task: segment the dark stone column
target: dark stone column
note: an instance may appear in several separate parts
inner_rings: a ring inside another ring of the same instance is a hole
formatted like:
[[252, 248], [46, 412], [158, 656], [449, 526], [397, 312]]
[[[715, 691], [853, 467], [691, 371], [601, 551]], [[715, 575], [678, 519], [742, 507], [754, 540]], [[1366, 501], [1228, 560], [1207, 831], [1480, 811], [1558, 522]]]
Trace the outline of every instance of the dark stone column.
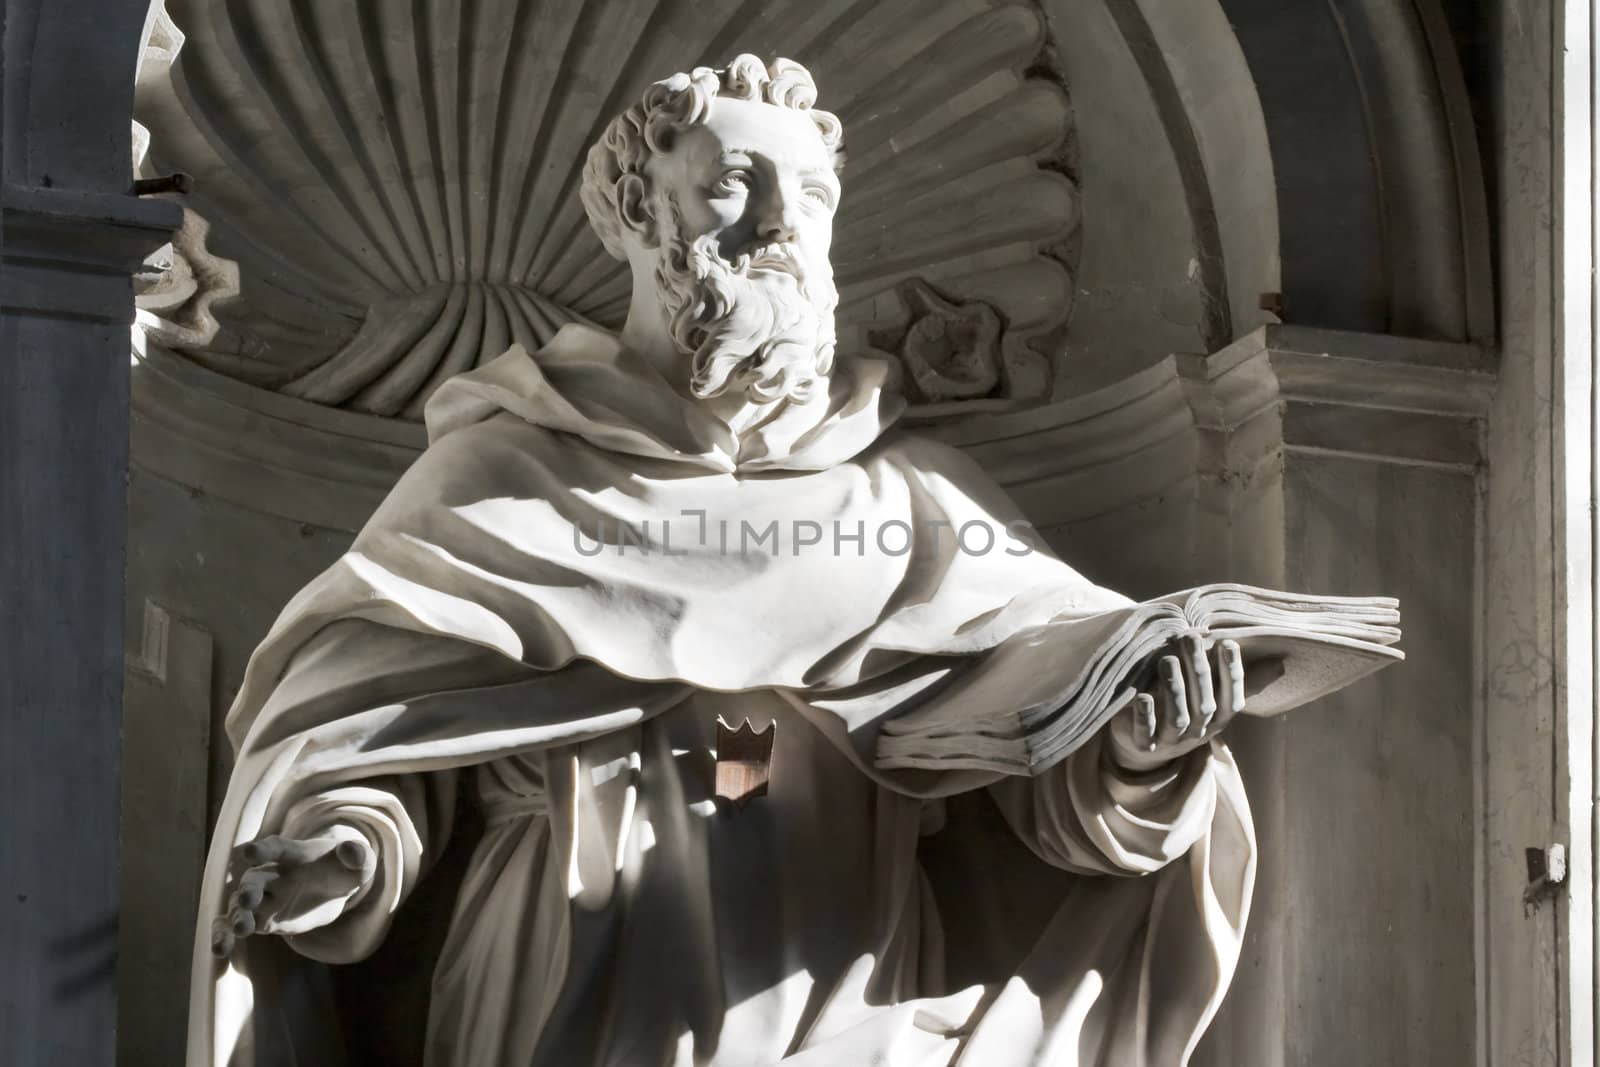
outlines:
[[0, 1060], [17, 1067], [113, 1063], [121, 713], [131, 271], [147, 251], [163, 242], [178, 212], [168, 203], [5, 186], [0, 237], [0, 666], [0, 803], [8, 828], [0, 856], [0, 944], [5, 945], [6, 965], [0, 972]]
[[181, 215], [175, 205], [132, 198], [129, 124], [135, 60], [147, 2], [6, 0], [3, 19], [4, 64], [0, 169], [0, 808], [6, 824], [0, 850], [0, 1061], [11, 1067], [102, 1065], [114, 1063], [119, 771], [123, 669], [123, 573], [125, 549], [131, 275], [146, 254], [167, 240]]

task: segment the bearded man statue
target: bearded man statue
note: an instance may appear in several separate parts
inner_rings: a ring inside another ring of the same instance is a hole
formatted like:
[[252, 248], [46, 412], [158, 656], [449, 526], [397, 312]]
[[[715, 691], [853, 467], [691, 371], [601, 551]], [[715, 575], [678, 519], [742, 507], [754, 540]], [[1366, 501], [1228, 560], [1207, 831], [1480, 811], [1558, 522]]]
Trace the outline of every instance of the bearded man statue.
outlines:
[[1178, 636], [1128, 672], [1137, 696], [1049, 766], [1012, 766], [975, 754], [993, 732], [943, 733], [948, 759], [886, 758], [880, 746], [905, 716], [997, 714], [1063, 688], [1128, 599], [1089, 582], [1035, 541], [1006, 495], [960, 452], [899, 429], [891, 365], [835, 349], [830, 248], [843, 134], [799, 64], [745, 57], [657, 82], [608, 128], [587, 159], [582, 201], [607, 250], [632, 267], [632, 308], [620, 334], [568, 324], [538, 353], [516, 349], [441, 386], [425, 409], [431, 443], [340, 560], [292, 600], [252, 659], [227, 723], [237, 760], [209, 859], [195, 956], [190, 1066], [367, 1063], [320, 994], [328, 968], [363, 960], [416, 915], [407, 903], [469, 813], [479, 832], [456, 876], [449, 928], [436, 958], [405, 961], [430, 979], [421, 1063], [434, 1067], [787, 1067], [1096, 1065], [1170, 1067], [1188, 1062], [1234, 971], [1256, 868], [1253, 828], [1235, 763], [1216, 735], [1245, 704], [1238, 646]]

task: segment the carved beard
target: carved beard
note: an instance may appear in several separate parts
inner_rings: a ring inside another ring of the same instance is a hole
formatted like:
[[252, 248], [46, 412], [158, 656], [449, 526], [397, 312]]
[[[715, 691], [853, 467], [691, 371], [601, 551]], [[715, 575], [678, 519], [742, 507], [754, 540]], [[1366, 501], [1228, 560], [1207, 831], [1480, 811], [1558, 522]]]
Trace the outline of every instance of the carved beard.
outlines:
[[681, 216], [676, 202], [669, 199], [663, 229], [663, 253], [655, 275], [670, 321], [670, 331], [679, 349], [691, 357], [691, 393], [704, 400], [742, 388], [752, 403], [765, 403], [782, 398], [805, 401], [832, 370], [836, 337], [833, 313], [839, 297], [830, 277], [809, 278], [793, 244], [768, 245], [731, 263], [721, 256], [714, 238], [708, 235], [686, 242], [682, 237]]

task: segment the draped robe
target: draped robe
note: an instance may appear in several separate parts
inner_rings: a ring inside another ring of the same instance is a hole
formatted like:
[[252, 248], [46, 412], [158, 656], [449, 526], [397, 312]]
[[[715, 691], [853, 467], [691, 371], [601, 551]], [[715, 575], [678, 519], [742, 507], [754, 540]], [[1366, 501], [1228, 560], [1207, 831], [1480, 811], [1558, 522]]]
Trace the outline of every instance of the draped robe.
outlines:
[[[602, 331], [573, 324], [533, 356], [519, 348], [441, 388], [427, 406], [430, 445], [337, 563], [291, 600], [252, 659], [227, 721], [237, 758], [207, 864], [195, 947], [189, 1065], [339, 1064], [337, 1031], [307, 1006], [317, 968], [362, 960], [379, 946], [448, 839], [460, 791], [485, 823], [458, 891], [448, 936], [433, 970], [425, 1061], [431, 1067], [531, 1067], [939, 1065], [1172, 1065], [1186, 1062], [1232, 978], [1256, 865], [1253, 829], [1236, 766], [1220, 741], [1139, 771], [1120, 719], [1050, 771], [1028, 779], [981, 770], [882, 770], [873, 753], [884, 720], [936, 704], [955, 679], [986, 668], [988, 652], [1024, 633], [1069, 647], [1099, 632], [1089, 620], [1128, 601], [1080, 576], [1028, 535], [1007, 496], [959, 452], [898, 429], [885, 363], [846, 359], [812, 400], [774, 402], [725, 424]], [[379, 858], [375, 880], [334, 923], [299, 937], [249, 937], [227, 962], [211, 957], [209, 922], [226, 907], [231, 850], [266, 833], [313, 836], [336, 826], [361, 833]], [[777, 725], [768, 794], [737, 808], [712, 793], [717, 718]], [[958, 891], [936, 884], [918, 846], [954, 834]], [[948, 799], [990, 798], [997, 823], [940, 827]]]

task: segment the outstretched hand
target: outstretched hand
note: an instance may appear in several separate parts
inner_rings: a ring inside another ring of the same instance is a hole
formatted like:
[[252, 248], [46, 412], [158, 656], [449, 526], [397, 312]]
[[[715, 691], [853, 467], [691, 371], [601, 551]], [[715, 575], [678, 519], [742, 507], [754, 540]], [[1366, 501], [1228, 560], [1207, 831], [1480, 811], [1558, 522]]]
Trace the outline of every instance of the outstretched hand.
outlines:
[[219, 957], [231, 956], [239, 940], [258, 934], [289, 935], [303, 934], [332, 923], [373, 880], [377, 861], [367, 841], [357, 832], [341, 827], [326, 835], [304, 840], [272, 835], [238, 846], [233, 855], [233, 892], [229, 895], [225, 913], [212, 921], [212, 951]]
[[1126, 724], [1132, 749], [1140, 755], [1140, 763], [1161, 763], [1195, 749], [1219, 732], [1246, 707], [1245, 672], [1240, 646], [1232, 640], [1223, 640], [1210, 647], [1200, 635], [1187, 635], [1175, 641], [1169, 653], [1156, 657], [1153, 670], [1127, 713], [1132, 721]]

